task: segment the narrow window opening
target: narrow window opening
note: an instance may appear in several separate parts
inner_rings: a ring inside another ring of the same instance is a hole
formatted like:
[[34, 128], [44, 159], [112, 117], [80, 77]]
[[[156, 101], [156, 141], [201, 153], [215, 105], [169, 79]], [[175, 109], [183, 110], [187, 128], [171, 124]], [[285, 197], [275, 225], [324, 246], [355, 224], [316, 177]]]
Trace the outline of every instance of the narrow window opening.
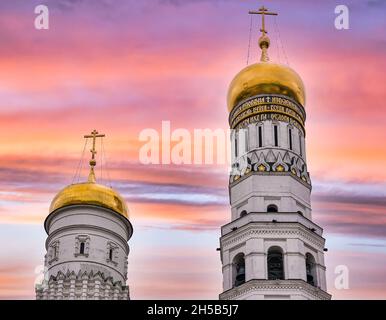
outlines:
[[302, 141], [302, 137], [303, 136], [299, 135], [299, 145], [300, 149], [299, 147], [300, 152], [300, 156], [303, 156], [303, 150]]
[[258, 146], [261, 147], [262, 147], [262, 128], [260, 125], [258, 128], [258, 144], [259, 142]]
[[109, 260], [112, 261], [113, 259], [113, 249], [110, 249], [109, 252]]
[[82, 254], [86, 253], [85, 252], [85, 243], [84, 242], [80, 242], [80, 249], [79, 253]]
[[238, 155], [238, 133], [236, 130], [234, 138], [235, 140], [235, 156], [237, 159]]
[[246, 129], [244, 130], [245, 140], [245, 151], [248, 152], [249, 148], [249, 138], [248, 129]]
[[292, 139], [292, 129], [289, 129], [289, 146], [290, 150], [293, 150]]
[[278, 126], [276, 125], [274, 125], [274, 146], [276, 146], [277, 148], [278, 144]]

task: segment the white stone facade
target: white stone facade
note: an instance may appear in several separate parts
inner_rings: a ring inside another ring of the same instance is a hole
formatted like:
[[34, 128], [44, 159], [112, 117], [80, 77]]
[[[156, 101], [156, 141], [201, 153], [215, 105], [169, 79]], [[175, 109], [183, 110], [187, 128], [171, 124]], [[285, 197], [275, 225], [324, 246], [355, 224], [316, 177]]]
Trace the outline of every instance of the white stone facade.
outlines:
[[89, 205], [72, 205], [57, 210], [49, 215], [45, 222], [45, 228], [48, 235], [46, 242], [45, 266], [46, 270], [45, 279], [42, 284], [36, 287], [36, 299], [129, 299], [129, 288], [126, 283], [129, 251], [128, 241], [132, 234], [132, 227], [129, 221], [121, 215], [111, 210], [97, 206]]

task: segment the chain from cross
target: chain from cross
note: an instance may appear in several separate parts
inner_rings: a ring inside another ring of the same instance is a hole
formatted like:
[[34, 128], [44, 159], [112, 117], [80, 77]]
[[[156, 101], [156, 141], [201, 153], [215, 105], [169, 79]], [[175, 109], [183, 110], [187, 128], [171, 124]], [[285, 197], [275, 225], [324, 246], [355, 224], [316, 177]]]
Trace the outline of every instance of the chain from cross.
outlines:
[[260, 30], [263, 34], [264, 36], [267, 32], [265, 28], [265, 15], [269, 15], [276, 16], [279, 14], [272, 12], [268, 12], [268, 8], [267, 10], [263, 5], [258, 11], [249, 11], [249, 14], [258, 14], [262, 16], [262, 28]]

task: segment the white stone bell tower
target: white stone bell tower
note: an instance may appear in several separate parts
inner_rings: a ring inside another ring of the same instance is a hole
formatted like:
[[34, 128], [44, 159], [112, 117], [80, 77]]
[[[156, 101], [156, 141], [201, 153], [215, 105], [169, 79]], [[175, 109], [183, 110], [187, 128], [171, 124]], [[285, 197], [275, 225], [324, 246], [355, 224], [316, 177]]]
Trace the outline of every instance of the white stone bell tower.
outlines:
[[250, 14], [262, 14], [263, 21], [259, 43], [262, 53], [260, 62], [248, 66], [237, 74], [231, 83], [228, 94], [229, 123], [232, 130], [233, 161], [229, 184], [231, 211], [231, 222], [221, 228], [220, 244], [223, 275], [223, 290], [219, 299], [330, 299], [331, 297], [326, 291], [326, 282], [324, 258], [325, 240], [322, 235], [323, 229], [312, 221], [312, 215], [310, 198], [311, 192], [311, 180], [307, 170], [305, 142], [305, 94], [303, 82], [296, 72], [287, 66], [269, 62], [267, 51], [270, 43], [264, 23], [264, 15], [277, 15], [268, 11], [264, 8]]
[[129, 288], [126, 282], [129, 250], [128, 241], [131, 237], [133, 232], [132, 226], [128, 218], [128, 211], [124, 199], [113, 189], [96, 183], [94, 169], [96, 164], [95, 157], [95, 140], [99, 137], [105, 137], [94, 130], [91, 135], [86, 135], [85, 138], [92, 138], [93, 144], [91, 151], [90, 172], [88, 182], [72, 184], [66, 187], [58, 193], [51, 203], [49, 214], [44, 222], [44, 226], [47, 233], [45, 263], [45, 277], [42, 283], [36, 286], [36, 300], [54, 300], [64, 299], [73, 300], [125, 300], [129, 299]]

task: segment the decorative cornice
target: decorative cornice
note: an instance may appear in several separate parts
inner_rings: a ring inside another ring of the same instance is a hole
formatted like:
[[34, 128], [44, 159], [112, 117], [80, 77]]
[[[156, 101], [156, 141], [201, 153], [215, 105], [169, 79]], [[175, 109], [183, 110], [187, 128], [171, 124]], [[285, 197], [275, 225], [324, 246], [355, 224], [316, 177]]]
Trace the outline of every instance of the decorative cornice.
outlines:
[[[125, 225], [127, 229], [126, 232], [129, 241], [133, 233], [133, 228], [131, 222], [127, 218], [122, 215], [118, 214], [114, 211], [110, 209], [94, 205], [88, 204], [74, 204], [76, 205], [71, 205], [60, 208], [50, 213], [46, 218], [44, 222], [44, 227], [47, 234], [48, 235], [49, 235], [48, 228], [50, 223], [54, 216], [55, 217], [57, 218], [58, 213], [65, 212], [67, 213], [72, 211], [73, 210], [77, 210], [83, 208], [92, 208], [92, 209], [97, 211], [107, 213], [105, 212], [110, 213], [115, 217], [122, 221]], [[89, 212], [86, 213], [89, 215], [95, 215], [95, 213]], [[114, 220], [106, 217], [105, 218], [113, 222], [115, 222]]]
[[59, 262], [53, 265], [49, 266], [48, 270], [47, 270], [49, 274], [51, 274], [51, 270], [54, 268], [58, 267], [60, 265], [64, 265], [68, 264], [69, 265], [73, 263], [80, 263], [78, 264], [84, 263], [88, 265], [93, 265], [107, 269], [111, 269], [114, 272], [118, 273], [122, 278], [126, 278], [127, 276], [120, 271], [121, 268], [114, 268], [112, 265], [99, 262], [87, 259], [88, 260], [86, 260], [78, 257], [73, 260], [66, 260], [68, 261]]
[[281, 223], [279, 224], [271, 222], [271, 223], [265, 221], [263, 225], [257, 222], [251, 222], [247, 224], [224, 236], [220, 237], [220, 242], [223, 250], [228, 247], [237, 245], [256, 235], [261, 237], [265, 237], [280, 236], [284, 238], [290, 238], [290, 235], [299, 237], [297, 238], [302, 238], [304, 242], [310, 242], [320, 250], [323, 250], [325, 242], [325, 239], [310, 230], [307, 229], [302, 225], [298, 223]]
[[234, 220], [226, 224], [221, 227], [222, 236], [224, 236], [233, 231], [231, 231], [234, 227], [239, 228], [243, 226], [253, 222], [258, 223], [269, 223], [276, 219], [275, 224], [292, 223], [298, 223], [305, 227], [308, 230], [314, 228], [316, 233], [322, 237], [323, 229], [311, 220], [301, 214], [297, 212], [276, 212], [272, 213], [264, 212], [249, 212], [247, 215], [241, 216]]
[[304, 292], [310, 299], [323, 300], [331, 300], [331, 295], [319, 288], [315, 287], [300, 279], [298, 280], [260, 280], [252, 279], [241, 285], [224, 292], [219, 296], [220, 300], [234, 300], [252, 291], [262, 294], [259, 291], [267, 290], [272, 291], [276, 294], [280, 293], [287, 292], [287, 295], [291, 293], [292, 290], [296, 290], [298, 292]]

